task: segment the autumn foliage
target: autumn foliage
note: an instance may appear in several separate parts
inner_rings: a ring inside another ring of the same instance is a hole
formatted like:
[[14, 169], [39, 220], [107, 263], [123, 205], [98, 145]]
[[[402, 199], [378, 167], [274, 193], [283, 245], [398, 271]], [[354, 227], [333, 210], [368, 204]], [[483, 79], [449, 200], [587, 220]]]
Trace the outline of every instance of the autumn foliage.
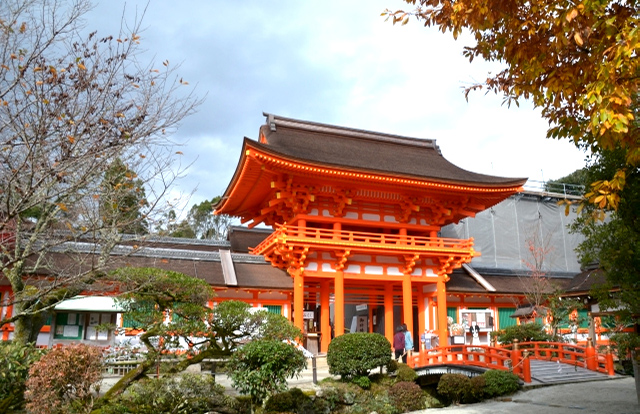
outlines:
[[100, 349], [82, 344], [76, 344], [54, 349], [31, 366], [26, 386], [25, 398], [27, 402], [26, 408], [28, 413], [35, 414], [52, 414], [88, 411], [95, 396], [95, 387], [101, 378], [102, 360], [102, 353]]
[[[426, 26], [435, 26], [443, 32], [451, 32], [455, 38], [468, 30], [476, 42], [464, 48], [464, 54], [471, 61], [477, 57], [506, 64], [505, 69], [488, 77], [483, 84], [474, 85], [466, 90], [467, 95], [471, 90], [482, 88], [504, 95], [506, 104], [517, 103], [520, 98], [531, 100], [549, 122], [548, 137], [569, 139], [595, 153], [620, 147], [625, 150], [627, 166], [634, 167], [640, 166], [640, 142], [637, 138], [636, 108], [638, 85], [638, 52], [640, 45], [639, 15], [638, 4], [634, 2], [585, 0], [576, 2], [567, 0], [536, 0], [525, 2], [502, 0], [405, 0], [408, 4], [416, 6], [414, 10], [387, 11], [383, 14], [396, 23], [406, 24], [412, 15]], [[624, 187], [625, 167], [610, 179], [599, 181], [589, 200], [604, 207], [617, 207], [619, 188]]]

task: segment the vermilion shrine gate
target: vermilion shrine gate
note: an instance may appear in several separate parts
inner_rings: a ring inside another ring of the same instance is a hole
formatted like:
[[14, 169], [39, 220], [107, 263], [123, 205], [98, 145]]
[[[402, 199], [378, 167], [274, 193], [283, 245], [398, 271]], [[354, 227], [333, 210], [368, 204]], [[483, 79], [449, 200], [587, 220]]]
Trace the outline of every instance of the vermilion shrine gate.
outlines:
[[[344, 304], [367, 304], [369, 309], [369, 332], [374, 329], [373, 308], [384, 307], [384, 325], [384, 334], [391, 342], [394, 331], [393, 306], [402, 305], [402, 321], [412, 333], [415, 322], [422, 333], [427, 323], [437, 327], [440, 344], [447, 345], [446, 283], [451, 272], [479, 254], [473, 247], [473, 240], [447, 239], [439, 237], [440, 227], [475, 215], [521, 190], [526, 179], [505, 178], [472, 173], [450, 163], [442, 155], [434, 140], [410, 138], [266, 115], [267, 123], [261, 127], [258, 142], [245, 138], [237, 169], [221, 201], [216, 207], [216, 213], [238, 216], [251, 227], [261, 224], [273, 227], [275, 231], [254, 249], [252, 253], [262, 255], [274, 266], [286, 270], [294, 280], [293, 323], [304, 330], [303, 314], [305, 307], [320, 308], [321, 351], [326, 352], [331, 338], [330, 311], [330, 294], [334, 295], [334, 336], [345, 333]], [[436, 321], [430, 321], [433, 306], [437, 306]], [[416, 322], [413, 317], [414, 306], [419, 314]]]

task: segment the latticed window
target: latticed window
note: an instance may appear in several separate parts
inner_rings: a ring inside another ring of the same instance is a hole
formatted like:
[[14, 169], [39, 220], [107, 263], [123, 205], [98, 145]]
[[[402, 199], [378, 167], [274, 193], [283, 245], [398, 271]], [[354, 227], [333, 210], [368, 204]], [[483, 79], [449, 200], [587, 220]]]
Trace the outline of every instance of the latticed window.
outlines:
[[448, 307], [447, 310], [447, 316], [452, 318], [453, 319], [453, 323], [457, 323], [457, 313], [458, 315], [457, 308], [455, 307]]
[[270, 313], [281, 315], [281, 309], [282, 309], [281, 305], [267, 305], [263, 307]]
[[498, 308], [498, 323], [499, 329], [503, 329], [508, 327], [517, 325], [517, 319], [510, 317], [516, 312], [516, 308]]

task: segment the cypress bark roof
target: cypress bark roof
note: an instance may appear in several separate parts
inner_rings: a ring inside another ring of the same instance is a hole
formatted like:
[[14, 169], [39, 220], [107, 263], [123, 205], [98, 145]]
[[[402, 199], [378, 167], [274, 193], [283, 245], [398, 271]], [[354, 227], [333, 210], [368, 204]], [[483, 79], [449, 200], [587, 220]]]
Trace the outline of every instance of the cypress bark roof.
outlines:
[[427, 179], [445, 183], [470, 184], [486, 187], [497, 186], [519, 186], [525, 183], [527, 178], [506, 178], [475, 173], [463, 169], [451, 163], [443, 157], [435, 140], [414, 138], [285, 118], [265, 113], [268, 122], [260, 128], [261, 144], [245, 137], [245, 144], [292, 159], [313, 164], [360, 171], [396, 175], [420, 179]]

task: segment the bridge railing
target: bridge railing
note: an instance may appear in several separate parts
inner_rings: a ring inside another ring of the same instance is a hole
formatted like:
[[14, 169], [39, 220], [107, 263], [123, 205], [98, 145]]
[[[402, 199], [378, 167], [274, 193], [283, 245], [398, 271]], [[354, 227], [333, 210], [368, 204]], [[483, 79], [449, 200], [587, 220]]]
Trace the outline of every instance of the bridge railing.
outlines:
[[[521, 351], [528, 354], [529, 358], [540, 360], [557, 361], [568, 364], [585, 368], [610, 375], [615, 375], [613, 363], [613, 357], [611, 353], [598, 353], [592, 345], [586, 347], [568, 343], [552, 342], [521, 342], [518, 347]], [[502, 347], [505, 349], [511, 349], [512, 345]]]
[[412, 367], [422, 367], [432, 365], [457, 365], [476, 366], [484, 368], [503, 370], [514, 370], [514, 373], [519, 370], [513, 366], [513, 351], [503, 348], [499, 348], [480, 345], [452, 345], [442, 347], [434, 348], [428, 351], [423, 351], [418, 354], [414, 354], [407, 362]]
[[566, 343], [554, 342], [517, 342], [512, 345], [495, 347], [480, 345], [452, 345], [435, 348], [415, 354], [406, 362], [413, 368], [440, 365], [458, 365], [475, 366], [488, 369], [509, 370], [520, 377], [524, 382], [531, 383], [530, 359], [554, 361], [583, 367], [595, 371], [614, 376], [613, 355], [609, 352], [605, 354], [597, 353], [590, 341], [586, 347]]

